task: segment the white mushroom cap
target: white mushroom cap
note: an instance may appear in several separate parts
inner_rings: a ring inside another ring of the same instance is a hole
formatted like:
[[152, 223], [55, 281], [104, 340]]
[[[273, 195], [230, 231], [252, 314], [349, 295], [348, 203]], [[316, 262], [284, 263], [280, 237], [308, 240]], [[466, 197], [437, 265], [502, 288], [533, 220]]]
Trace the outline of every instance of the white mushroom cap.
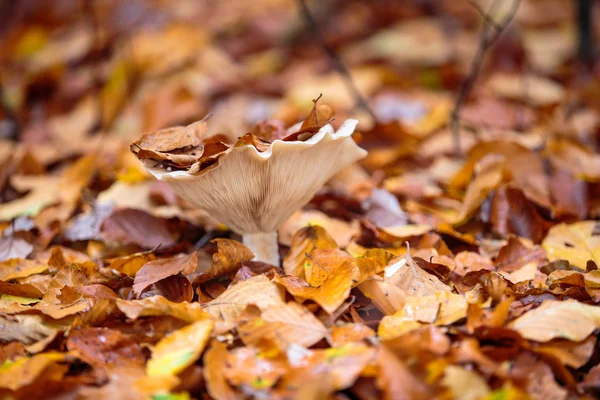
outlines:
[[260, 153], [253, 145], [246, 145], [233, 147], [220, 157], [217, 164], [196, 174], [191, 174], [185, 171], [169, 171], [151, 166], [152, 162], [145, 162], [146, 169], [158, 179], [169, 183], [177, 194], [208, 212], [218, 220], [237, 232], [243, 234], [274, 231], [295, 211], [308, 203], [317, 191], [331, 178], [344, 167], [366, 156], [367, 152], [358, 146], [351, 137], [358, 121], [349, 118], [336, 133], [330, 124], [325, 125], [312, 137], [305, 141], [284, 142], [276, 139], [265, 152]]

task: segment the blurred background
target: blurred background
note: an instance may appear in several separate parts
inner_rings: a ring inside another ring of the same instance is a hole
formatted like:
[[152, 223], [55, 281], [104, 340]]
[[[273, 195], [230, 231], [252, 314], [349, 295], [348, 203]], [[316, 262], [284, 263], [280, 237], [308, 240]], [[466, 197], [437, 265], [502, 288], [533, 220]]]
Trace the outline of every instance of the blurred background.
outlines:
[[[334, 126], [351, 116], [360, 119], [358, 142], [371, 152], [361, 166], [374, 175], [368, 179], [378, 185], [383, 181], [396, 196], [436, 196], [440, 190], [437, 184], [430, 187], [413, 171], [416, 166], [441, 171], [447, 177], [461, 168], [462, 162], [449, 159], [459, 153], [465, 155], [475, 144], [502, 138], [534, 150], [542, 148], [548, 135], [565, 135], [596, 151], [600, 103], [600, 71], [597, 62], [600, 27], [600, 4], [590, 0], [419, 0], [409, 1], [387, 0], [254, 0], [142, 0], [25, 0], [0, 4], [0, 201], [5, 202], [21, 197], [28, 187], [19, 190], [6, 183], [11, 174], [37, 175], [58, 170], [81, 155], [102, 150], [103, 166], [98, 168], [101, 190], [116, 180], [139, 181], [145, 173], [128, 150], [128, 145], [145, 133], [169, 126], [191, 123], [213, 112], [209, 132], [240, 137], [259, 121], [279, 119], [288, 127], [306, 117], [316, 97], [335, 108]], [[367, 178], [354, 172], [349, 179]]]
[[[366, 99], [381, 123], [400, 118], [411, 124], [431, 107], [432, 99], [410, 100], [394, 97], [394, 90], [427, 89], [446, 94], [448, 103], [468, 72], [486, 24], [496, 30], [515, 5], [512, 0], [481, 1], [433, 0], [326, 0], [305, 2], [320, 33], [311, 28], [299, 0], [168, 0], [55, 0], [2, 1], [0, 14], [1, 86], [0, 137], [39, 144], [58, 141], [63, 146], [75, 146], [90, 133], [109, 130], [112, 134], [135, 137], [162, 127], [194, 121], [213, 111], [212, 131], [238, 132], [240, 137], [249, 125], [268, 117], [278, 117], [291, 124], [304, 116], [318, 93], [341, 114], [359, 114], [363, 129], [371, 129], [375, 121], [359, 106], [355, 95], [327, 50], [332, 50], [352, 75], [353, 85]], [[522, 0], [500, 40], [489, 52], [482, 72], [532, 72], [545, 74], [563, 82], [596, 76], [594, 44], [598, 42], [600, 7], [592, 0]]]

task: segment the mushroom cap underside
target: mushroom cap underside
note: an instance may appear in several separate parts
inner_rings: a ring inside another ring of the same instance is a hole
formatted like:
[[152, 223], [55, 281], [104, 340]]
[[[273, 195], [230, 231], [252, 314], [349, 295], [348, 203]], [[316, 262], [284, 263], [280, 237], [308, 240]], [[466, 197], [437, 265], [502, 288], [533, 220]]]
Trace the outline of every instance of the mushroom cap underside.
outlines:
[[351, 137], [358, 121], [350, 119], [344, 122], [336, 133], [328, 123], [307, 141], [289, 142], [275, 140], [267, 150], [261, 153], [253, 145], [237, 146], [232, 148], [220, 157], [216, 165], [197, 174], [191, 174], [185, 171], [170, 171], [145, 164], [147, 170], [158, 179], [169, 183], [176, 193], [188, 201], [203, 209], [238, 233], [273, 232], [297, 210], [309, 202], [314, 195], [323, 185], [343, 168], [366, 156], [366, 151], [358, 146]]

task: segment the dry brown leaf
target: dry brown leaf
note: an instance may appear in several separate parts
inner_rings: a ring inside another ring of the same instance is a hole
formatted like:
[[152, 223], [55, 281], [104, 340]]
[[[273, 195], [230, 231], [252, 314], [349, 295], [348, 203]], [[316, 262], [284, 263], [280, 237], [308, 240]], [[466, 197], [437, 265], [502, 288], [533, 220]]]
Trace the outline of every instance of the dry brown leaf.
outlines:
[[554, 340], [544, 344], [536, 348], [535, 351], [540, 353], [552, 355], [562, 362], [565, 365], [576, 369], [581, 367], [587, 363], [593, 354], [598, 339], [592, 335], [582, 342], [573, 342], [562, 340]]
[[596, 329], [600, 326], [600, 308], [582, 303], [575, 300], [570, 299], [562, 301], [548, 300], [544, 302], [537, 308], [527, 312], [515, 320], [511, 322], [508, 326], [521, 334], [524, 338], [535, 341], [542, 342], [546, 342], [554, 339], [561, 338], [578, 342], [584, 340]]
[[227, 354], [225, 366], [223, 373], [227, 380], [234, 386], [241, 386], [246, 391], [263, 391], [273, 386], [278, 380], [282, 376], [286, 373], [286, 362], [280, 359], [271, 359], [259, 352], [256, 348], [248, 347], [244, 347], [235, 349]]
[[194, 252], [189, 255], [180, 256], [163, 259], [154, 260], [147, 263], [136, 273], [133, 286], [133, 290], [136, 295], [140, 296], [141, 292], [150, 285], [170, 276], [180, 274], [189, 274], [196, 270], [198, 263], [198, 256], [197, 252]]
[[258, 345], [262, 339], [269, 340], [277, 345], [277, 347], [284, 351], [288, 349], [292, 345], [297, 345], [309, 347], [317, 343], [327, 335], [328, 331], [320, 320], [305, 307], [300, 304], [293, 302], [288, 302], [266, 308], [261, 314], [243, 321], [238, 327], [240, 339], [247, 345]]
[[124, 334], [116, 330], [104, 328], [95, 328], [87, 327], [82, 329], [71, 332], [66, 343], [67, 349], [82, 360], [91, 365], [102, 367], [110, 366], [111, 367], [141, 366], [145, 364], [146, 358], [139, 343], [135, 339], [133, 335]]
[[217, 252], [212, 257], [212, 264], [207, 271], [198, 270], [199, 274], [195, 279], [193, 283], [198, 284], [203, 283], [218, 277], [235, 273], [240, 268], [242, 264], [251, 260], [255, 255], [245, 246], [241, 243], [230, 239], [216, 239], [211, 242], [217, 243]]
[[329, 275], [333, 273], [339, 265], [348, 262], [353, 262], [354, 258], [344, 251], [336, 249], [315, 249], [307, 258], [304, 265], [304, 270], [307, 283], [314, 287], [320, 287]]
[[11, 259], [23, 259], [30, 255], [33, 250], [33, 246], [25, 240], [11, 236], [5, 236], [0, 238], [0, 262], [5, 261]]
[[[39, 315], [23, 314], [10, 315], [3, 309], [0, 318], [0, 327], [3, 339], [7, 341], [17, 341], [29, 346], [34, 343], [39, 342], [49, 337], [53, 337], [62, 328], [58, 325], [54, 326], [43, 317]], [[21, 311], [28, 311], [30, 308], [25, 308]]]
[[205, 367], [203, 370], [203, 375], [206, 382], [207, 390], [210, 396], [217, 400], [236, 400], [239, 396], [229, 385], [225, 377], [224, 371], [228, 354], [226, 345], [219, 342], [217, 340], [213, 340], [208, 350], [203, 357]]
[[383, 392], [385, 400], [426, 400], [432, 397], [423, 383], [415, 378], [401, 360], [397, 358], [391, 350], [384, 346], [378, 347], [376, 363], [377, 363], [378, 373], [376, 379], [376, 386]]
[[383, 277], [375, 275], [365, 281], [359, 285], [359, 289], [368, 297], [372, 300], [375, 306], [386, 315], [390, 315], [401, 309], [405, 302], [410, 297], [421, 297], [435, 295], [439, 292], [451, 292], [451, 288], [442, 282], [436, 277], [426, 272], [417, 265], [407, 252], [404, 256], [395, 259], [389, 262], [385, 269]]
[[376, 337], [376, 332], [364, 324], [356, 323], [348, 323], [340, 326], [337, 325], [332, 328], [330, 342], [333, 347], [338, 347], [349, 343], [358, 342], [365, 339]]
[[206, 135], [207, 125], [206, 121], [199, 121], [184, 127], [178, 126], [159, 130], [150, 134], [143, 135], [135, 144], [143, 149], [165, 153], [186, 147], [197, 147], [201, 145]]
[[407, 297], [402, 308], [392, 315], [386, 316], [382, 319], [378, 330], [378, 334], [382, 339], [387, 340], [400, 336], [417, 327], [422, 323], [442, 325], [449, 325], [467, 316], [468, 303], [464, 295], [456, 294], [446, 291], [442, 291], [432, 295], [417, 297]]
[[266, 310], [270, 307], [284, 304], [284, 294], [280, 287], [271, 281], [265, 275], [259, 275], [229, 286], [226, 291], [213, 300], [201, 306], [210, 314], [226, 321], [235, 321], [241, 314], [247, 305], [254, 304], [262, 310]]
[[190, 323], [201, 319], [205, 319], [207, 315], [199, 303], [192, 303], [184, 302], [178, 303], [172, 302], [161, 296], [154, 296], [138, 300], [130, 300], [116, 299], [117, 308], [125, 314], [130, 319], [135, 320], [140, 317], [159, 316], [171, 316]]
[[283, 380], [284, 385], [298, 388], [317, 379], [330, 379], [330, 391], [341, 390], [350, 387], [364, 370], [375, 362], [377, 350], [363, 343], [357, 342], [327, 349], [309, 350], [298, 348], [288, 350], [288, 360], [290, 364], [290, 368]]
[[104, 220], [102, 227], [102, 238], [106, 241], [114, 241], [127, 244], [135, 244], [148, 249], [159, 247], [163, 248], [168, 247], [176, 243], [176, 239], [169, 230], [167, 220], [155, 217], [141, 210], [129, 209], [121, 209], [114, 212], [111, 216]]

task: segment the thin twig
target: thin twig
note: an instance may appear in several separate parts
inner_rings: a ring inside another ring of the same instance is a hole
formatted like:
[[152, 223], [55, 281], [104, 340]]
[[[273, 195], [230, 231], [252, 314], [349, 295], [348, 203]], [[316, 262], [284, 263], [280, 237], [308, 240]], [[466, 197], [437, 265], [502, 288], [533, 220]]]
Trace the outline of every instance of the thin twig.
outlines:
[[[501, 27], [494, 19], [490, 17], [476, 1], [470, 0], [469, 3], [480, 15], [488, 25], [493, 26], [494, 30], [498, 32], [501, 31]], [[492, 6], [493, 8], [493, 3]]]
[[297, 0], [298, 5], [308, 30], [309, 30], [327, 55], [335, 68], [345, 81], [348, 88], [349, 88], [356, 100], [357, 105], [367, 112], [375, 120], [376, 116], [358, 89], [345, 65], [337, 55], [332, 47], [326, 42], [317, 22], [311, 12], [305, 0]]
[[[495, 44], [514, 17], [521, 0], [513, 0], [510, 11], [501, 24], [496, 23], [492, 24], [488, 21], [494, 21], [490, 16], [497, 4], [497, 0], [494, 0], [484, 18], [484, 23], [480, 37], [478, 47], [476, 53], [471, 62], [469, 73], [461, 85], [451, 116], [451, 120], [450, 124], [453, 138], [456, 155], [460, 155], [461, 151], [459, 125], [461, 108], [479, 75], [483, 62], [487, 50]], [[476, 8], [481, 14], [481, 9], [477, 7]]]

